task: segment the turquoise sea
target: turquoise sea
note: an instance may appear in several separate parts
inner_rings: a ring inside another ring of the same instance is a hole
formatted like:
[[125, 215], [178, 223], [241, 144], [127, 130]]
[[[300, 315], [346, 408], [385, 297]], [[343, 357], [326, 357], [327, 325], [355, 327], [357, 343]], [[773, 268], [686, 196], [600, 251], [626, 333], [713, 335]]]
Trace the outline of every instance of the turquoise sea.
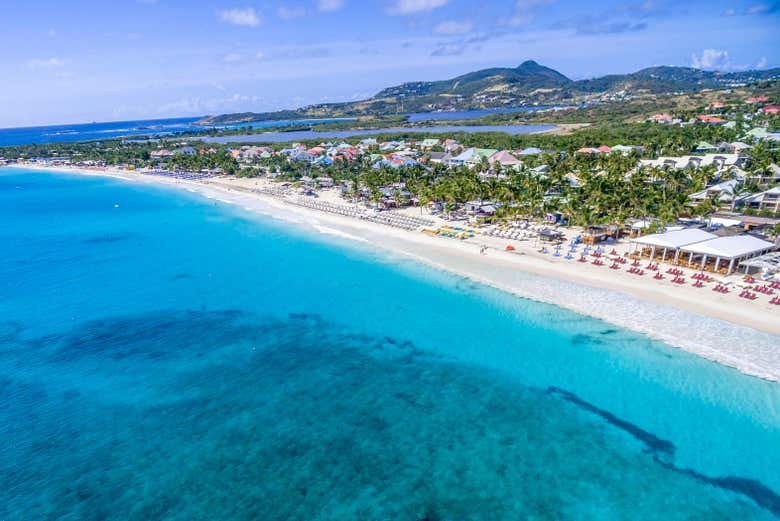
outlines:
[[6, 169], [0, 177], [0, 520], [224, 520], [436, 520], [601, 519], [718, 520], [777, 519], [780, 515], [780, 385], [747, 376], [634, 333], [549, 305], [521, 299], [368, 248], [183, 192], [109, 179]]

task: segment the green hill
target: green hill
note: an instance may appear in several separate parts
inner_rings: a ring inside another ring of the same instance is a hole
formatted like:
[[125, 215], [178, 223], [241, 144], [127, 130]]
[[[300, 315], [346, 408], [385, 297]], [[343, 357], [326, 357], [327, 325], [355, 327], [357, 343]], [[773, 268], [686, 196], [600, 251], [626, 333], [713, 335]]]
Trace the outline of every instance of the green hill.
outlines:
[[295, 119], [316, 117], [371, 116], [440, 110], [463, 110], [541, 104], [579, 103], [596, 100], [600, 97], [613, 97], [700, 91], [704, 89], [728, 88], [780, 78], [780, 68], [737, 72], [708, 71], [686, 67], [661, 66], [646, 68], [630, 74], [615, 74], [592, 79], [574, 81], [557, 71], [532, 61], [526, 61], [515, 68], [490, 68], [468, 73], [448, 80], [406, 83], [384, 89], [371, 98], [363, 101], [315, 105], [294, 110], [265, 113], [247, 113], [210, 116], [201, 121], [205, 124], [219, 124], [265, 120]]

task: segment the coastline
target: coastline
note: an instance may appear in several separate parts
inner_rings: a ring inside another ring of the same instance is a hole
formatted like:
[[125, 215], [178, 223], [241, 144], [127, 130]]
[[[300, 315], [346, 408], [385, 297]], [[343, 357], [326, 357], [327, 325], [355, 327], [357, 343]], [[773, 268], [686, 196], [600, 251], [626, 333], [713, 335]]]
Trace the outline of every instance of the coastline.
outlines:
[[[240, 206], [245, 210], [299, 223], [323, 235], [335, 235], [369, 244], [377, 248], [521, 297], [549, 303], [641, 333], [710, 360], [735, 368], [746, 374], [780, 382], [780, 322], [777, 318], [777, 310], [764, 303], [742, 301], [734, 295], [726, 296], [670, 284], [651, 284], [647, 280], [585, 264], [578, 265], [539, 254], [527, 244], [517, 243], [517, 252], [504, 252], [502, 246], [511, 241], [481, 236], [465, 241], [429, 236], [422, 233], [405, 231], [376, 223], [309, 209], [271, 195], [251, 191], [272, 184], [264, 179], [213, 179], [202, 181], [184, 181], [118, 170], [91, 170], [31, 165], [10, 165], [15, 168], [102, 176], [185, 189], [225, 203]], [[479, 253], [482, 247], [488, 247], [486, 256]]]

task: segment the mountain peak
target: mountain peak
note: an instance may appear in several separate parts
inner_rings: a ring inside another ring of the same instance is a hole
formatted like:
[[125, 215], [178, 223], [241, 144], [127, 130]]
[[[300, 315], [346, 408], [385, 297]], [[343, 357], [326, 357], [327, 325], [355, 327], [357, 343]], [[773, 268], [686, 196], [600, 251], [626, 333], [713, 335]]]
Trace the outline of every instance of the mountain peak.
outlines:
[[536, 67], [540, 67], [539, 63], [533, 60], [527, 60], [523, 62], [518, 66], [518, 69], [525, 68]]

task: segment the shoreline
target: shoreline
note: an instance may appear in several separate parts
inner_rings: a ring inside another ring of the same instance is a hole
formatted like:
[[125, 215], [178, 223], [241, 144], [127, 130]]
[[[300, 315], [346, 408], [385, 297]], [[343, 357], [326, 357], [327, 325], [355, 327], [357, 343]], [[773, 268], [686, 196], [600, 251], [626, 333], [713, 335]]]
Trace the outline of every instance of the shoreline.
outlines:
[[[269, 180], [220, 178], [197, 181], [178, 180], [115, 169], [96, 170], [16, 164], [7, 167], [109, 177], [183, 189], [253, 212], [296, 223], [322, 235], [334, 235], [370, 245], [382, 250], [517, 296], [559, 306], [637, 332], [750, 375], [780, 382], [780, 323], [776, 309], [765, 303], [743, 301], [734, 295], [718, 295], [710, 291], [674, 286], [670, 283], [652, 283], [646, 279], [589, 265], [557, 260], [537, 253], [526, 244], [484, 236], [462, 241], [407, 231], [367, 221], [311, 209], [273, 195], [252, 191], [260, 188], [274, 186]], [[518, 252], [506, 252], [500, 247], [509, 242], [516, 244]], [[484, 246], [488, 248], [486, 256], [479, 252]]]

